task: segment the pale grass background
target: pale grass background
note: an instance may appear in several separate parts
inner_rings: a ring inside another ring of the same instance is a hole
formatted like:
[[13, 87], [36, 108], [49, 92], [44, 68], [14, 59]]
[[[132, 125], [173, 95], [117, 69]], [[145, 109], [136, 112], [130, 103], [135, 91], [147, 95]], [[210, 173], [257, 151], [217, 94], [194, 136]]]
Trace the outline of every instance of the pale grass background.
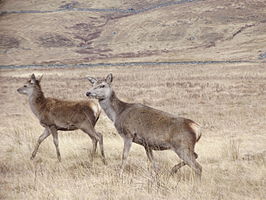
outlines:
[[[266, 110], [266, 69], [264, 64], [219, 64], [215, 65], [187, 65], [169, 66], [111, 67], [72, 69], [35, 69], [1, 70], [1, 84], [0, 161], [0, 199], [121, 199], [228, 199], [264, 199], [266, 195], [266, 170], [265, 166], [266, 158], [266, 137], [265, 132], [266, 124], [265, 120]], [[34, 71], [37, 75], [43, 74], [42, 87], [46, 96], [75, 100], [80, 99], [86, 99], [85, 92], [90, 87], [88, 82], [83, 78], [87, 75], [102, 77], [112, 72], [114, 76], [113, 86], [118, 96], [122, 99], [129, 102], [140, 102], [171, 113], [193, 119], [201, 124], [203, 135], [196, 147], [196, 151], [199, 155], [198, 161], [203, 165], [203, 171], [202, 182], [198, 185], [194, 185], [190, 169], [185, 167], [173, 177], [169, 176], [169, 170], [180, 160], [172, 151], [155, 152], [156, 162], [159, 168], [158, 174], [154, 174], [148, 167], [148, 163], [143, 147], [134, 144], [130, 153], [127, 168], [122, 178], [118, 178], [119, 166], [121, 161], [122, 139], [117, 133], [109, 119], [103, 113], [96, 127], [104, 136], [104, 144], [108, 165], [103, 165], [98, 152], [94, 162], [90, 162], [90, 150], [92, 146], [90, 138], [80, 131], [59, 133], [59, 143], [62, 156], [62, 162], [58, 163], [51, 136], [43, 142], [34, 161], [29, 159], [35, 143], [43, 129], [31, 112], [26, 97], [19, 95], [16, 91]]]

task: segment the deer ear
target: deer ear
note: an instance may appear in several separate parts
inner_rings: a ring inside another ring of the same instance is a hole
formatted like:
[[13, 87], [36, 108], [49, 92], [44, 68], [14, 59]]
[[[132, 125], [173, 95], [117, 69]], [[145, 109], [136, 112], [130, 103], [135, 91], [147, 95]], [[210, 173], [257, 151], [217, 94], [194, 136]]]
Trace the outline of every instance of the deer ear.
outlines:
[[109, 75], [107, 75], [106, 79], [105, 79], [108, 84], [111, 84], [113, 80], [113, 76], [111, 72]]
[[31, 80], [36, 80], [35, 74], [32, 74], [31, 76]]
[[35, 74], [32, 74], [31, 77], [31, 81], [29, 82], [34, 83], [36, 82], [36, 79]]
[[38, 80], [40, 83], [43, 77], [43, 75], [41, 75], [38, 79]]
[[86, 78], [90, 81], [91, 84], [95, 84], [97, 81], [98, 80], [92, 77], [87, 76], [89, 77]]

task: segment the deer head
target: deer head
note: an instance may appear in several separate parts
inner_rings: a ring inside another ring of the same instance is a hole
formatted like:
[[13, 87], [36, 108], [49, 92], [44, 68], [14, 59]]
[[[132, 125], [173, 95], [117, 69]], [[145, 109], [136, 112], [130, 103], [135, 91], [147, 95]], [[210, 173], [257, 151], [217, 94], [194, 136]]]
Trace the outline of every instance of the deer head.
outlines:
[[33, 94], [34, 90], [37, 90], [35, 89], [40, 88], [40, 85], [39, 85], [42, 78], [42, 76], [39, 78], [37, 80], [34, 74], [32, 74], [30, 79], [24, 84], [25, 85], [21, 87], [16, 90], [21, 94], [28, 95], [26, 96], [31, 96]]
[[98, 99], [99, 100], [103, 100], [108, 98], [112, 94], [112, 90], [111, 85], [113, 78], [112, 74], [109, 74], [105, 79], [101, 80], [97, 80], [97, 79], [92, 77], [88, 77], [88, 79], [92, 85], [92, 87], [86, 94], [86, 96]]

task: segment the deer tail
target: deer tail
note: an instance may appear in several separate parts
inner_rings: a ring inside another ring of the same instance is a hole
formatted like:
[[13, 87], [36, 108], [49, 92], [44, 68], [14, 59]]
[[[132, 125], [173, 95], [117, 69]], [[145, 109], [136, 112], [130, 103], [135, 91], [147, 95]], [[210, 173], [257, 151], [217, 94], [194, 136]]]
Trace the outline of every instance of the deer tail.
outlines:
[[190, 123], [190, 126], [191, 128], [194, 132], [196, 136], [196, 142], [198, 142], [201, 137], [201, 130], [200, 125], [195, 122], [191, 122], [193, 123]]

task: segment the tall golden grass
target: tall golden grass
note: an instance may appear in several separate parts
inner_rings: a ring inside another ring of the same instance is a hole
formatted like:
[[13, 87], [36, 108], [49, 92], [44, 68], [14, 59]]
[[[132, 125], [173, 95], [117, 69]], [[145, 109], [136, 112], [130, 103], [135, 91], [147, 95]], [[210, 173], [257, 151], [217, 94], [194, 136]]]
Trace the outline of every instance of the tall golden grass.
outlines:
[[[161, 67], [152, 66], [130, 67], [109, 67], [74, 69], [35, 69], [1, 70], [1, 80], [0, 163], [0, 199], [104, 199], [108, 200], [117, 199], [191, 199], [195, 200], [234, 199], [264, 199], [266, 195], [266, 153], [265, 149], [266, 139], [265, 129], [266, 103], [266, 70], [263, 64], [248, 65], [247, 64], [219, 65], [184, 65]], [[199, 155], [198, 161], [203, 165], [203, 174], [201, 183], [194, 184], [192, 173], [189, 167], [183, 167], [175, 176], [170, 176], [170, 170], [180, 159], [171, 151], [155, 152], [156, 162], [158, 169], [157, 174], [150, 169], [143, 147], [134, 144], [130, 153], [127, 167], [122, 177], [118, 176], [121, 159], [122, 147], [122, 140], [114, 128], [110, 120], [103, 113], [95, 129], [104, 135], [104, 143], [108, 165], [103, 165], [99, 155], [90, 163], [90, 151], [92, 147], [90, 138], [80, 131], [66, 132], [59, 132], [59, 143], [62, 156], [62, 163], [57, 162], [54, 144], [51, 137], [44, 141], [41, 145], [35, 160], [31, 161], [30, 156], [36, 141], [43, 129], [30, 110], [25, 96], [19, 95], [16, 91], [33, 72], [37, 74], [44, 74], [42, 85], [45, 95], [65, 99], [86, 99], [85, 93], [90, 84], [83, 78], [87, 75], [102, 77], [111, 72], [114, 76], [114, 88], [118, 96], [126, 101], [143, 103], [168, 112], [193, 119], [202, 125], [203, 136], [196, 146], [196, 151]]]

